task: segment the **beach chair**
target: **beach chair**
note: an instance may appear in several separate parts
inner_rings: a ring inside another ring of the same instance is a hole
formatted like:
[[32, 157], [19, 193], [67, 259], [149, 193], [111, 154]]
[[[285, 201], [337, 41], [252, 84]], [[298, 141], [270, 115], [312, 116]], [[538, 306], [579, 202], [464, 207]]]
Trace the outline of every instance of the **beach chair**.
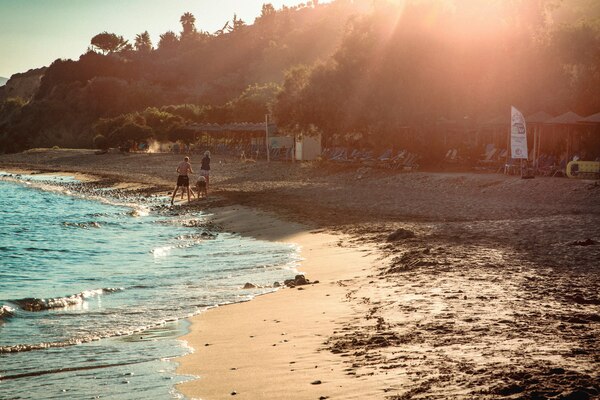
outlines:
[[376, 159], [381, 162], [385, 162], [390, 160], [392, 155], [392, 151], [391, 149], [387, 149]]
[[504, 174], [509, 175], [515, 175], [520, 174], [522, 161], [519, 159], [515, 159], [511, 158], [504, 164], [503, 171], [504, 169]]
[[458, 161], [458, 150], [456, 149], [450, 149], [446, 154], [444, 161], [446, 163], [452, 164], [456, 164]]
[[402, 163], [402, 170], [407, 171], [413, 171], [418, 169], [419, 168], [419, 164], [417, 162], [419, 158], [419, 155], [414, 153], [410, 153], [404, 160]]
[[273, 160], [278, 160], [280, 159], [281, 149], [279, 148], [270, 148], [269, 151], [270, 159]]
[[485, 153], [483, 154], [483, 158], [477, 161], [477, 164], [482, 167], [485, 168], [495, 167], [498, 163], [498, 161], [495, 156], [499, 155], [498, 154], [498, 149], [497, 149], [492, 145], [494, 144], [488, 144], [486, 147]]
[[387, 168], [391, 165], [390, 164], [392, 158], [393, 152], [391, 149], [386, 149], [375, 161], [375, 166], [379, 168]]
[[566, 158], [562, 158], [557, 166], [554, 166], [551, 176], [555, 177], [558, 175], [562, 177], [566, 177], [566, 170], [567, 162]]
[[347, 161], [356, 161], [360, 159], [361, 155], [361, 151], [358, 149], [354, 149], [349, 153], [351, 154], [347, 157]]
[[399, 150], [397, 154], [390, 160], [390, 167], [396, 169], [400, 168], [404, 159], [405, 159], [408, 153], [407, 150], [402, 149], [404, 150]]
[[541, 154], [538, 159], [536, 170], [536, 174], [544, 176], [549, 176], [552, 166], [554, 163], [554, 157], [550, 155], [546, 154]]
[[339, 162], [348, 161], [347, 150], [344, 148], [340, 148], [334, 155], [331, 159], [333, 161]]
[[364, 163], [365, 162], [370, 162], [375, 160], [374, 156], [374, 152], [370, 150], [362, 151], [359, 157], [359, 160]]

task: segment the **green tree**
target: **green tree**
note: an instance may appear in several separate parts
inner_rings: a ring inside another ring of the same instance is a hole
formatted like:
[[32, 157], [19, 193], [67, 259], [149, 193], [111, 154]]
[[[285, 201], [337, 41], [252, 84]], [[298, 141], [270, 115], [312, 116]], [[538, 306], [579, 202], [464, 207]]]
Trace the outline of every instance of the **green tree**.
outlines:
[[113, 33], [109, 33], [105, 31], [101, 33], [94, 36], [91, 40], [91, 45], [95, 48], [99, 50], [104, 54], [109, 54], [118, 52], [130, 49], [131, 45], [124, 38]]
[[193, 142], [195, 142], [197, 137], [197, 133], [194, 129], [188, 128], [184, 126], [174, 126], [170, 131], [168, 135], [170, 141], [175, 142], [180, 141], [188, 145]]
[[281, 87], [275, 83], [262, 84], [264, 85], [257, 84], [248, 86], [241, 95], [228, 104], [231, 108], [234, 120], [238, 122], [263, 122], [265, 114], [269, 114], [276, 99], [277, 95], [281, 90]]
[[9, 98], [0, 103], [0, 116], [5, 118], [15, 113], [18, 113], [27, 103], [27, 101], [19, 97], [13, 97]]
[[121, 145], [132, 142], [137, 143], [144, 141], [152, 137], [153, 135], [152, 129], [146, 126], [133, 122], [127, 122], [126, 124], [116, 129], [111, 133], [109, 138], [112, 143], [116, 145]]
[[195, 25], [196, 20], [193, 14], [189, 12], [185, 12], [180, 18], [180, 22], [182, 25], [181, 39], [187, 38], [193, 36], [197, 32]]
[[143, 53], [147, 53], [151, 51], [153, 49], [151, 39], [149, 34], [147, 30], [142, 33], [136, 35], [134, 46], [137, 51]]
[[267, 3], [262, 5], [260, 18], [263, 19], [268, 18], [272, 16], [276, 13], [275, 7], [270, 3]]
[[163, 34], [160, 35], [160, 39], [158, 44], [158, 48], [161, 50], [171, 50], [175, 48], [176, 48], [179, 43], [179, 40], [176, 34], [172, 31], [168, 31]]
[[311, 69], [307, 66], [297, 66], [286, 71], [282, 90], [277, 94], [276, 101], [273, 107], [274, 116], [280, 125], [291, 128], [295, 126], [304, 124], [303, 117], [303, 110], [304, 102], [303, 98], [304, 92], [309, 83], [309, 79], [311, 74]]
[[214, 35], [217, 36], [223, 35], [225, 32], [229, 32], [230, 24], [230, 22], [228, 21], [226, 21], [222, 28], [216, 31], [215, 31]]
[[242, 28], [246, 26], [246, 23], [241, 19], [236, 16], [238, 15], [234, 13], [231, 26], [228, 28], [230, 33], [231, 32], [238, 31]]
[[96, 148], [102, 150], [107, 150], [109, 147], [109, 143], [108, 139], [102, 134], [98, 134], [93, 138], [93, 142]]
[[160, 141], [167, 141], [169, 133], [175, 126], [180, 126], [184, 123], [184, 119], [179, 116], [163, 110], [160, 110], [154, 107], [150, 107], [142, 112], [147, 126], [151, 127], [154, 133], [155, 138]]

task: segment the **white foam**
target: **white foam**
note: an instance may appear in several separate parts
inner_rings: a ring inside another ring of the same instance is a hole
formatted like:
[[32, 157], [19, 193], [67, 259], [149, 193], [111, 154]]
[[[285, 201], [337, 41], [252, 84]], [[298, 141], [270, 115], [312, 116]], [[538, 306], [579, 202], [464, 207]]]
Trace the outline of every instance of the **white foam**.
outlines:
[[162, 247], [158, 247], [154, 249], [151, 251], [155, 258], [164, 258], [169, 256], [172, 248], [172, 246], [164, 246]]

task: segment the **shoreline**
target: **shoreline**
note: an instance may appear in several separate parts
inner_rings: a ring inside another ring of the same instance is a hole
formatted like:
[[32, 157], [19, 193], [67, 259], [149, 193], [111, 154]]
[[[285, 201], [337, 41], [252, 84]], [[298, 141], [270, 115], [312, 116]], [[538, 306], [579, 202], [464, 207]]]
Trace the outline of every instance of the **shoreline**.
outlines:
[[[177, 365], [176, 373], [183, 378], [197, 376], [174, 385], [174, 389], [191, 399], [202, 398], [207, 394], [212, 398], [231, 396], [222, 380], [231, 374], [231, 358], [223, 359], [219, 354], [208, 362], [197, 363], [197, 357], [206, 353], [203, 342], [221, 338], [225, 325], [236, 334], [226, 339], [229, 353], [239, 353], [245, 340], [251, 336], [254, 354], [243, 356], [253, 360], [253, 365], [234, 369], [239, 384], [233, 390], [242, 398], [304, 398], [308, 396], [325, 397], [344, 392], [344, 398], [364, 398], [366, 386], [370, 392], [375, 390], [343, 372], [343, 365], [324, 348], [324, 341], [342, 317], [351, 318], [353, 312], [346, 307], [339, 307], [346, 290], [338, 282], [360, 278], [365, 280], [376, 251], [371, 245], [349, 250], [339, 246], [346, 236], [287, 221], [255, 209], [237, 205], [204, 209], [208, 223], [219, 227], [223, 231], [262, 240], [299, 245], [302, 259], [297, 273], [305, 274], [312, 283], [296, 288], [283, 287], [277, 291], [255, 296], [251, 300], [212, 307], [184, 320], [189, 323], [189, 333], [177, 338], [193, 351], [172, 361]], [[72, 176], [84, 184], [101, 181], [104, 177], [91, 174], [18, 168], [3, 168], [4, 172], [15, 175], [41, 175]], [[260, 309], [280, 312], [270, 321], [264, 320], [268, 334], [261, 336], [247, 335], [260, 320]], [[143, 185], [118, 180], [110, 189], [138, 190], [144, 189]], [[271, 368], [291, 365], [287, 373], [278, 377], [277, 385], [273, 386]], [[305, 308], [304, 313], [290, 306], [283, 310], [277, 304], [294, 304], [301, 300], [300, 308]], [[240, 322], [246, 326], [231, 327], [231, 317], [246, 316]], [[293, 325], [299, 322], [304, 325], [300, 337]], [[323, 257], [327, 257], [328, 267], [325, 271], [321, 266]], [[283, 349], [283, 343], [290, 343], [294, 350]], [[286, 320], [290, 311], [294, 317], [293, 321]], [[348, 265], [353, 267], [342, 272], [343, 267]], [[265, 375], [256, 374], [257, 370], [265, 371]], [[280, 385], [290, 392], [283, 394]], [[131, 202], [132, 207], [143, 204]], [[270, 389], [256, 382], [264, 382]], [[291, 332], [283, 335], [279, 330]], [[230, 373], [222, 375], [222, 370]]]
[[[213, 161], [217, 168], [208, 199], [180, 207], [182, 211], [212, 212], [212, 225], [221, 224], [229, 231], [262, 239], [299, 242], [305, 260], [300, 269], [319, 284], [284, 290], [243, 303], [215, 308], [194, 318], [189, 343], [193, 342], [197, 352], [182, 360], [200, 378], [180, 387], [191, 398], [230, 398], [233, 391], [244, 398], [384, 398], [390, 400], [418, 398], [494, 399], [507, 396], [561, 398], [592, 398], [600, 394], [600, 342], [594, 339], [600, 335], [600, 264], [600, 182], [546, 177], [527, 180], [500, 174], [469, 172], [417, 172], [409, 173], [324, 163], [257, 163], [252, 166], [217, 155]], [[134, 182], [144, 188], [116, 190], [117, 195], [139, 199], [166, 195], [174, 181], [167, 165], [177, 165], [178, 155], [146, 154], [96, 156], [85, 150], [40, 150], [35, 152], [0, 156], [0, 164], [11, 170], [17, 166], [48, 171], [75, 171], [102, 176], [101, 183]]]
[[354, 305], [344, 300], [347, 284], [367, 283], [372, 270], [372, 265], [378, 255], [376, 250], [370, 244], [351, 248], [340, 246], [348, 237], [284, 221], [272, 215], [242, 206], [232, 206], [213, 210], [211, 220], [226, 230], [259, 239], [297, 244], [301, 246], [302, 263], [299, 268], [314, 284], [284, 289], [255, 298], [248, 302], [233, 304], [208, 310], [191, 318], [190, 333], [182, 337], [195, 351], [176, 360], [180, 363], [177, 372], [186, 375], [196, 375], [196, 379], [177, 384], [177, 389], [190, 399], [217, 399], [230, 397], [235, 392], [236, 398], [253, 399], [270, 398], [295, 399], [340, 397], [346, 399], [360, 399], [382, 394], [375, 380], [356, 379], [345, 371], [344, 361], [326, 349], [326, 342], [332, 332], [342, 328], [342, 322], [352, 320], [355, 316]]

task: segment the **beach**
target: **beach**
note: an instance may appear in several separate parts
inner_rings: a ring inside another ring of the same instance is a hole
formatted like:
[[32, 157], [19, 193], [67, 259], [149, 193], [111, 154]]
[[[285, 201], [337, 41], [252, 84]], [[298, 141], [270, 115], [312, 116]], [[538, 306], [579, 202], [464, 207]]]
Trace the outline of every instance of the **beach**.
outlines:
[[[255, 298], [248, 302], [219, 307], [191, 318], [191, 332], [183, 338], [195, 351], [179, 360], [179, 372], [200, 377], [177, 388], [189, 398], [215, 399], [226, 398], [367, 398], [405, 399], [414, 398], [594, 398], [600, 395], [600, 298], [597, 293], [600, 286], [600, 184], [596, 181], [543, 178], [524, 180], [514, 176], [459, 170], [404, 173], [360, 165], [323, 163], [247, 163], [214, 155], [209, 199], [179, 206], [209, 213], [211, 221], [222, 230], [261, 239], [300, 245], [303, 261], [299, 267], [310, 283]], [[175, 168], [182, 156], [170, 154], [96, 154], [92, 151], [35, 149], [24, 153], [0, 156], [1, 169], [88, 174], [119, 188], [125, 195], [166, 195], [174, 188]], [[192, 155], [192, 166], [201, 157]]]

